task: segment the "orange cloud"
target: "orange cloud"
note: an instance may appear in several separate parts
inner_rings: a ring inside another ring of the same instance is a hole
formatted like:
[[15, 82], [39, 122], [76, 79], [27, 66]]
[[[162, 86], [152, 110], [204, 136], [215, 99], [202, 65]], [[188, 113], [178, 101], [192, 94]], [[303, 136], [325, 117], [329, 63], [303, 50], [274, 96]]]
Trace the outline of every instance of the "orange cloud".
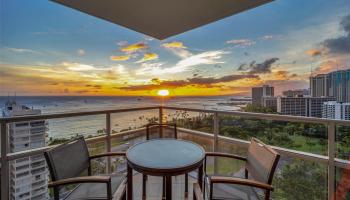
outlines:
[[170, 48], [187, 48], [182, 42], [174, 41], [175, 42], [166, 43], [162, 44], [163, 47]]
[[273, 74], [271, 75], [273, 75], [272, 79], [275, 80], [289, 80], [293, 78], [295, 78], [298, 76], [295, 74], [290, 74], [290, 72], [281, 70], [279, 71], [273, 72]]
[[233, 83], [240, 80], [259, 79], [259, 77], [255, 75], [241, 75], [231, 74], [233, 75], [228, 75], [220, 77], [198, 77], [190, 78], [183, 80], [165, 80], [163, 81], [157, 78], [151, 79], [151, 83], [147, 84], [137, 85], [132, 85], [118, 88], [120, 89], [130, 91], [154, 90], [157, 90], [162, 88], [173, 89], [177, 89], [185, 87], [204, 88], [220, 88], [225, 84], [229, 83]]
[[167, 43], [163, 43], [162, 45], [165, 49], [169, 50], [174, 54], [182, 59], [188, 58], [189, 57], [193, 55], [190, 51], [188, 51], [186, 46], [181, 42], [174, 41], [174, 42]]
[[322, 51], [317, 49], [309, 49], [311, 50], [307, 50], [305, 53], [310, 56], [314, 56], [313, 57], [322, 55]]
[[120, 56], [110, 56], [110, 60], [117, 61], [125, 61], [129, 59], [131, 57], [128, 55], [124, 55]]
[[322, 62], [319, 67], [317, 67], [313, 73], [316, 74], [325, 74], [335, 70], [336, 68], [337, 70], [337, 65], [338, 65], [336, 61], [329, 60], [329, 61]]
[[135, 63], [141, 63], [146, 61], [150, 61], [153, 60], [158, 59], [159, 55], [158, 57], [158, 54], [154, 53], [145, 53], [143, 58]]
[[132, 53], [142, 49], [144, 49], [148, 48], [147, 44], [143, 43], [134, 43], [136, 44], [132, 44], [121, 48], [121, 51], [128, 53]]
[[[198, 96], [221, 95], [228, 95], [226, 94], [234, 95], [232, 94], [247, 95], [250, 90], [250, 86], [245, 83], [255, 83], [250, 81], [259, 79], [253, 75], [227, 75], [229, 76], [217, 77], [219, 78], [209, 77], [190, 78], [183, 80], [161, 80], [158, 78], [151, 79], [149, 82], [141, 85], [132, 85], [121, 87], [115, 88], [123, 91], [127, 91], [128, 94], [135, 93], [156, 96], [159, 89], [165, 89], [169, 90], [172, 96]], [[246, 84], [243, 85], [234, 83], [242, 81]]]

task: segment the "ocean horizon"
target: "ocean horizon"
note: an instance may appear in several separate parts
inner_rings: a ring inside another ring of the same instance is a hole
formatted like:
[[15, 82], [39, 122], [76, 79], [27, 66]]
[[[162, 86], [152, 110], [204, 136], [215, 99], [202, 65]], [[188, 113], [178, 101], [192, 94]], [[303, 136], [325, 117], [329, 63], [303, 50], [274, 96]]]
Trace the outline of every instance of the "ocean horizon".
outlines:
[[[3, 109], [7, 100], [14, 100], [18, 103], [34, 109], [40, 109], [43, 114], [47, 114], [86, 111], [99, 110], [116, 109], [136, 107], [154, 106], [162, 104], [172, 106], [185, 107], [203, 109], [209, 109], [231, 111], [236, 111], [242, 109], [240, 108], [251, 100], [247, 97], [227, 96], [212, 96], [190, 97], [169, 97], [162, 99], [158, 97], [146, 96], [58, 96], [15, 96], [17, 97], [0, 96], [0, 108]], [[47, 120], [48, 124], [48, 136], [50, 139], [63, 138], [69, 138], [77, 135], [94, 136], [102, 134], [105, 127], [105, 115], [95, 115], [93, 116], [88, 116], [53, 119]], [[158, 117], [158, 110], [146, 110], [133, 112], [112, 114], [111, 119], [111, 127], [113, 132], [118, 132], [129, 129], [134, 129], [146, 124], [150, 119]], [[190, 116], [201, 115], [197, 112], [189, 112]], [[166, 111], [168, 116], [172, 116], [175, 111]]]

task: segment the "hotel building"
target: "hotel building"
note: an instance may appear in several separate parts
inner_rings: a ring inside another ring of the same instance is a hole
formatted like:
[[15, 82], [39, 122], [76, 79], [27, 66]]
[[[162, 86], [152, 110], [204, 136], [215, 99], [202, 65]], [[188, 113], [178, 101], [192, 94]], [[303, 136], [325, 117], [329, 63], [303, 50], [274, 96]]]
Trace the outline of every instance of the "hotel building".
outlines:
[[274, 95], [274, 87], [272, 87], [268, 85], [264, 85], [261, 87], [253, 87], [252, 90], [252, 104], [255, 105], [262, 105], [262, 98], [265, 97], [273, 97]]
[[323, 104], [324, 102], [333, 101], [335, 100], [335, 97], [278, 97], [277, 100], [277, 112], [284, 115], [304, 116], [307, 117], [322, 117], [322, 112]]
[[299, 97], [308, 96], [309, 94], [309, 90], [305, 89], [298, 89], [296, 90], [290, 90], [284, 91], [282, 92], [283, 96], [290, 97]]
[[350, 103], [339, 103], [335, 101], [324, 102], [322, 109], [322, 118], [334, 119], [345, 120], [350, 120]]
[[348, 70], [340, 70], [328, 73], [329, 74], [319, 74], [313, 77], [310, 77], [310, 92], [312, 97], [335, 97], [337, 102], [350, 102], [350, 69], [346, 69]]
[[[15, 160], [10, 163], [10, 179], [9, 186], [11, 195], [9, 199], [18, 200], [39, 200], [48, 199], [47, 180], [48, 182], [48, 173], [44, 156], [40, 155], [36, 155], [34, 156], [26, 157]], [[11, 153], [18, 152], [46, 146], [46, 132], [47, 128], [45, 120], [36, 120], [34, 121], [26, 121], [13, 123], [9, 124], [9, 149]], [[29, 108], [23, 105], [18, 104], [16, 101], [7, 101], [3, 113], [3, 117], [9, 117], [41, 114], [41, 110]]]
[[265, 107], [269, 108], [273, 111], [276, 112], [277, 110], [277, 97], [262, 97], [262, 106]]

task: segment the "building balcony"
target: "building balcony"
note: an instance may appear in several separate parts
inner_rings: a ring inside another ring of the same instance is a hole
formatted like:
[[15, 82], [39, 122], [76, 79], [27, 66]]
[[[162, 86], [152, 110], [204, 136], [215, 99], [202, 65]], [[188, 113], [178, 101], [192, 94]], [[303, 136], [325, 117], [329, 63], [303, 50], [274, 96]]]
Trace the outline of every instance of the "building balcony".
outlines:
[[[336, 196], [340, 199], [350, 198], [349, 185], [344, 183], [349, 182], [350, 146], [348, 139], [350, 132], [350, 121], [323, 119], [270, 114], [209, 110], [172, 107], [143, 107], [112, 110], [104, 110], [43, 115], [8, 118], [0, 118], [2, 133], [8, 133], [8, 124], [16, 122], [36, 120], [47, 120], [51, 131], [62, 127], [62, 133], [49, 140], [47, 146], [15, 153], [9, 153], [9, 149], [2, 148], [1, 157], [1, 183], [6, 183], [1, 185], [1, 199], [7, 199], [12, 195], [9, 186], [11, 182], [9, 174], [11, 170], [10, 163], [22, 158], [37, 156], [38, 160], [44, 159], [40, 156], [46, 150], [79, 134], [85, 136], [91, 155], [102, 153], [108, 151], [126, 151], [130, 146], [145, 140], [145, 125], [150, 122], [175, 122], [178, 126], [178, 138], [191, 141], [201, 145], [207, 151], [232, 153], [244, 156], [247, 152], [250, 138], [255, 137], [270, 145], [282, 156], [275, 174], [273, 184], [275, 189], [272, 195], [272, 199], [332, 199]], [[243, 162], [239, 161], [233, 161], [220, 159], [207, 162], [207, 170], [213, 172], [225, 175], [230, 175], [241, 170]], [[92, 167], [94, 174], [125, 170], [125, 159], [120, 158], [104, 159], [95, 160]], [[161, 178], [152, 177], [148, 180], [153, 183], [148, 189], [149, 199], [158, 199], [161, 194]], [[175, 199], [184, 199], [183, 192], [184, 177], [180, 176], [175, 178], [173, 183]], [[134, 175], [135, 199], [141, 199], [141, 175]], [[8, 134], [2, 134], [1, 147], [9, 146]], [[190, 173], [189, 186], [191, 192], [192, 183], [195, 182], [196, 173]], [[90, 119], [96, 120], [94, 126], [83, 122]], [[73, 125], [69, 132], [64, 125], [68, 121]], [[121, 120], [122, 116], [128, 116], [126, 120]], [[157, 129], [151, 133], [157, 136]], [[167, 128], [162, 128], [165, 133]], [[193, 199], [190, 193], [189, 199]]]

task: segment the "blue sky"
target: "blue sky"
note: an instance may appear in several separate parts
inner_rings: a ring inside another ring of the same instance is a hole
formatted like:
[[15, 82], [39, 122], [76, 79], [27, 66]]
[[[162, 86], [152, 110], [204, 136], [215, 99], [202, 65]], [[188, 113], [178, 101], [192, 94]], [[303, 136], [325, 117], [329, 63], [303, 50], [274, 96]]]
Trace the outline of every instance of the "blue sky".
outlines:
[[[350, 64], [349, 47], [345, 45], [345, 51], [331, 51], [335, 47], [330, 39], [347, 39], [348, 33], [343, 24], [347, 22], [345, 17], [350, 15], [350, 0], [279, 0], [161, 41], [122, 27], [46, 0], [1, 0], [1, 19], [0, 76], [2, 76], [0, 95], [15, 91], [24, 95], [151, 95], [155, 89], [166, 88], [172, 90], [175, 95], [183, 95], [200, 94], [204, 91], [211, 95], [218, 94], [226, 94], [249, 95], [250, 87], [265, 84], [275, 84], [278, 91], [288, 88], [308, 88], [307, 80], [311, 69], [316, 73], [322, 73], [341, 68], [349, 68]], [[126, 48], [134, 44], [143, 44], [135, 49], [130, 50]]]

